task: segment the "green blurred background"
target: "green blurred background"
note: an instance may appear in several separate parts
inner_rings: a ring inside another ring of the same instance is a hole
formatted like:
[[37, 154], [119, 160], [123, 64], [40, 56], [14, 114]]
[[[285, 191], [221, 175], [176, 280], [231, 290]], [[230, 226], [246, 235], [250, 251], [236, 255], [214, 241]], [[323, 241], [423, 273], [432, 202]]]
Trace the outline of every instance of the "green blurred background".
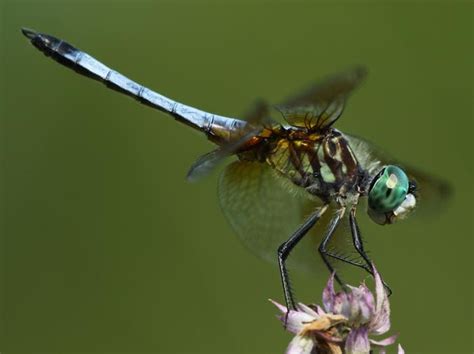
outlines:
[[[282, 329], [267, 298], [282, 299], [278, 269], [257, 259], [243, 248], [220, 212], [216, 195], [217, 173], [197, 184], [188, 184], [183, 177], [196, 157], [212, 148], [205, 138], [168, 117], [59, 66], [36, 51], [18, 31], [22, 25], [62, 37], [130, 77], [184, 103], [224, 115], [237, 116], [258, 96], [275, 102], [317, 78], [359, 63], [369, 66], [370, 78], [351, 100], [338, 128], [370, 139], [404, 161], [450, 181], [456, 193], [442, 212], [426, 219], [413, 218], [387, 228], [374, 225], [365, 215], [359, 219], [374, 260], [395, 291], [391, 299], [393, 326], [408, 353], [473, 353], [473, 261], [472, 155], [473, 113], [473, 3], [288, 2], [132, 1], [0, 1], [1, 58], [2, 178], [2, 311], [0, 350], [8, 353], [29, 352], [282, 353], [290, 338]], [[298, 298], [306, 302], [318, 301], [327, 273], [316, 277], [297, 277]]]

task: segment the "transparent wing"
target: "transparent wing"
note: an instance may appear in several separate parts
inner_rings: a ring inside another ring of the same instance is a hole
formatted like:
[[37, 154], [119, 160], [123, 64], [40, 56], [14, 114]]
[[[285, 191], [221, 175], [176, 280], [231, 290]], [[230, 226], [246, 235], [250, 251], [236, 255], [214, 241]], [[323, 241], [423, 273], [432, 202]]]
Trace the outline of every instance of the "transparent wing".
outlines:
[[250, 123], [248, 127], [248, 131], [242, 136], [236, 140], [229, 143], [199, 157], [193, 164], [188, 172], [186, 177], [188, 181], [195, 182], [207, 175], [224, 160], [233, 154], [254, 137], [260, 134], [265, 123], [270, 123], [269, 116], [269, 106], [264, 100], [257, 100], [243, 116], [244, 120]]
[[417, 206], [415, 211], [417, 215], [429, 215], [434, 212], [439, 212], [449, 198], [452, 194], [452, 190], [448, 182], [442, 179], [438, 178], [402, 162], [394, 158], [373, 144], [362, 138], [352, 135], [344, 134], [357, 157], [363, 168], [367, 169], [371, 173], [377, 173], [380, 168], [384, 165], [391, 164], [402, 167], [407, 174], [409, 178], [415, 182], [417, 187], [416, 190]]
[[[218, 188], [220, 204], [225, 216], [246, 248], [259, 257], [267, 261], [276, 262], [277, 258], [277, 249], [317, 207], [323, 205], [319, 199], [314, 198], [305, 191], [291, 184], [291, 182], [277, 174], [269, 165], [263, 163], [244, 161], [236, 161], [226, 167], [221, 176]], [[325, 266], [320, 259], [317, 249], [335, 209], [329, 208], [322, 218], [297, 246], [290, 256], [289, 267], [311, 272], [322, 270], [326, 272]], [[353, 257], [351, 237], [347, 227], [347, 219], [341, 221], [330, 247], [346, 257]]]
[[261, 99], [258, 99], [253, 103], [247, 111], [243, 115], [242, 119], [252, 124], [261, 124], [269, 120], [270, 112], [269, 106], [267, 102]]
[[411, 166], [408, 166], [402, 163], [397, 163], [404, 168], [410, 178], [416, 182], [417, 186], [417, 193], [416, 191], [417, 203], [416, 214], [421, 216], [425, 215], [429, 215], [429, 213], [440, 212], [441, 209], [446, 206], [453, 193], [452, 188], [448, 182], [428, 174]]
[[345, 72], [337, 74], [313, 85], [276, 107], [283, 115], [286, 121], [291, 125], [312, 130], [320, 130], [330, 126], [339, 118], [343, 111], [346, 100], [350, 94], [361, 82], [367, 76], [367, 70], [363, 67], [356, 67]]
[[250, 131], [235, 141], [222, 146], [210, 152], [203, 155], [196, 160], [193, 164], [188, 172], [187, 177], [188, 181], [194, 182], [207, 175], [218, 165], [226, 158], [230, 156], [238, 150], [250, 140], [256, 136], [262, 131], [263, 127], [261, 128], [256, 128]]

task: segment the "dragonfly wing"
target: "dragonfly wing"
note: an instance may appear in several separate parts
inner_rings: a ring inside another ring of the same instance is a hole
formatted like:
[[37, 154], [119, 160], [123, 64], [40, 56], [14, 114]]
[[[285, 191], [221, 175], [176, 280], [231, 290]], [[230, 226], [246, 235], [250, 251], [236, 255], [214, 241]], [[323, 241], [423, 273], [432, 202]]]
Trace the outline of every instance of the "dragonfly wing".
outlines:
[[346, 100], [352, 91], [360, 84], [367, 74], [367, 70], [363, 67], [356, 67], [352, 69], [332, 76], [307, 88], [297, 95], [289, 99], [276, 107], [283, 115], [286, 121], [291, 125], [312, 130], [321, 130], [330, 126], [339, 118], [343, 111]]
[[[316, 208], [322, 205], [321, 201], [313, 197], [303, 189], [295, 186], [285, 178], [281, 176], [268, 165], [264, 163], [244, 161], [236, 161], [226, 167], [221, 176], [218, 188], [220, 204], [224, 214], [244, 246], [259, 257], [270, 262], [277, 262], [277, 248], [289, 238], [292, 234]], [[296, 247], [290, 256], [288, 264], [290, 268], [312, 272], [324, 269], [325, 265], [321, 262], [317, 249], [328, 224], [333, 215], [334, 210], [331, 206], [321, 219]], [[347, 219], [342, 221], [334, 237], [334, 248], [347, 255], [348, 246], [352, 250], [350, 234], [347, 229]]]
[[199, 157], [192, 165], [189, 170], [187, 174], [186, 179], [191, 182], [196, 182], [201, 178], [207, 175], [218, 165], [220, 161], [227, 157], [227, 154], [224, 154], [220, 148], [218, 148], [207, 153]]
[[264, 100], [257, 100], [243, 116], [244, 120], [250, 123], [248, 132], [236, 140], [226, 144], [214, 150], [199, 157], [193, 164], [188, 172], [187, 177], [188, 181], [194, 182], [209, 174], [210, 172], [226, 158], [232, 155], [251, 139], [259, 134], [263, 129], [263, 124], [268, 121], [269, 123], [269, 106]]
[[267, 102], [261, 99], [258, 99], [251, 105], [247, 112], [243, 115], [243, 119], [251, 124], [261, 124], [265, 122], [269, 118], [270, 112], [270, 108]]
[[394, 158], [375, 145], [362, 138], [352, 135], [344, 134], [350, 145], [356, 155], [359, 162], [364, 169], [368, 170], [370, 174], [376, 174], [382, 166], [390, 164], [399, 166], [404, 169], [410, 179], [416, 183], [416, 189], [417, 207], [415, 211], [417, 215], [429, 215], [434, 212], [439, 212], [441, 207], [445, 205], [452, 193], [449, 183], [443, 180], [404, 163]]
[[418, 206], [416, 210], [417, 214], [423, 215], [429, 212], [438, 212], [446, 205], [448, 200], [452, 197], [453, 191], [449, 183], [443, 180], [433, 176], [411, 166], [400, 164], [400, 166], [404, 167], [409, 177], [417, 183], [417, 202]]
[[207, 175], [218, 165], [226, 158], [230, 156], [238, 150], [244, 145], [251, 139], [256, 136], [262, 131], [263, 127], [261, 128], [256, 128], [250, 131], [235, 141], [222, 146], [210, 152], [203, 155], [193, 164], [188, 172], [187, 177], [188, 181], [194, 182]]

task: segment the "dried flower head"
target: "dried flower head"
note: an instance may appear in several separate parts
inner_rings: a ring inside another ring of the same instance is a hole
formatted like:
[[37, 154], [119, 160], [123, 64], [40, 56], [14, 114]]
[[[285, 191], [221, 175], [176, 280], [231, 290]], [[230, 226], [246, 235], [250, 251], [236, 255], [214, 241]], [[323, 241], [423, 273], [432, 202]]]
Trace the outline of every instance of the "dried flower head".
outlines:
[[[373, 269], [375, 284], [375, 297], [364, 283], [357, 288], [349, 286], [346, 292], [334, 292], [334, 274], [332, 274], [323, 292], [322, 299], [324, 309], [316, 305], [306, 305], [299, 303], [296, 310], [288, 311], [286, 307], [270, 299], [283, 314], [279, 317], [287, 330], [295, 335], [287, 349], [286, 354], [336, 354], [340, 353], [353, 354], [369, 353], [371, 350], [378, 349], [380, 353], [385, 353], [385, 347], [394, 343], [398, 335], [394, 335], [381, 340], [375, 340], [368, 337], [385, 334], [390, 328], [390, 310], [388, 298], [384, 288], [382, 280], [374, 266]], [[398, 349], [399, 354], [405, 353], [399, 344]]]

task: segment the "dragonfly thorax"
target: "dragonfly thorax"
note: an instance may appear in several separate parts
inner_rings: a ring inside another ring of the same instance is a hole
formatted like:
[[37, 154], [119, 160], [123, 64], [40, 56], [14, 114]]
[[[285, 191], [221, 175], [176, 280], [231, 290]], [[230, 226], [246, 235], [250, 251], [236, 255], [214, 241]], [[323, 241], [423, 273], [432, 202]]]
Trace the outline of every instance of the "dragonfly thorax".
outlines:
[[348, 142], [338, 130], [330, 128], [323, 132], [304, 134], [304, 130], [295, 128], [296, 129], [285, 129], [275, 133], [275, 137], [267, 142], [265, 161], [281, 174], [297, 185], [304, 188], [310, 193], [324, 200], [334, 200], [336, 196], [353, 192], [356, 188], [360, 174], [358, 162]]

